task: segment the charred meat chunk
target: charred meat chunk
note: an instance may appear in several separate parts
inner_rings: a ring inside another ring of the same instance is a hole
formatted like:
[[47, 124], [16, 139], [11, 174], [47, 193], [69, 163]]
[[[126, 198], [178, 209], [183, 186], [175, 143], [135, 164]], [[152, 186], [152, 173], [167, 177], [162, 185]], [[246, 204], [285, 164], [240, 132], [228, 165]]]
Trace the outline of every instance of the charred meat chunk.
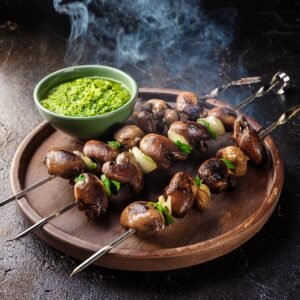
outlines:
[[166, 188], [164, 192], [165, 197], [171, 199], [172, 215], [175, 217], [180, 218], [185, 216], [190, 208], [193, 206], [195, 197], [197, 193], [197, 187], [192, 176], [184, 172], [177, 172], [172, 178], [169, 184]]
[[198, 174], [203, 181], [203, 183], [207, 185], [212, 193], [219, 193], [223, 191], [228, 191], [235, 186], [235, 176], [230, 173], [225, 163], [221, 159], [217, 158], [211, 158], [202, 163], [198, 170]]
[[235, 120], [236, 122], [237, 116], [237, 115], [235, 111], [227, 107], [217, 107], [208, 111], [208, 116], [214, 116], [221, 120], [227, 132], [228, 131], [233, 131]]
[[55, 175], [61, 177], [65, 179], [69, 179], [73, 180], [78, 175], [85, 171], [86, 167], [84, 161], [74, 153], [64, 150], [52, 150], [46, 153], [45, 159], [45, 163], [47, 167], [49, 175]]
[[116, 161], [110, 161], [103, 164], [102, 168], [102, 172], [110, 179], [115, 180], [123, 184], [128, 184], [132, 189], [134, 193], [140, 192], [143, 187], [144, 183], [144, 176], [142, 171], [135, 159], [132, 153], [128, 152], [123, 152], [118, 155]]
[[158, 169], [167, 169], [171, 167], [171, 162], [174, 158], [174, 160], [185, 160], [187, 157], [187, 155], [180, 152], [180, 151], [173, 142], [166, 137], [161, 135], [155, 134], [148, 134], [144, 136], [140, 143], [140, 150], [145, 154], [149, 156], [154, 160], [158, 167]]
[[106, 213], [108, 209], [109, 205], [109, 199], [104, 186], [98, 177], [92, 174], [88, 173], [84, 173], [77, 177], [76, 182], [74, 186], [74, 192], [75, 198], [79, 203], [79, 210], [85, 211], [86, 215], [92, 219], [96, 219], [100, 217]]
[[115, 132], [114, 136], [115, 140], [119, 142], [125, 149], [129, 149], [139, 145], [139, 143], [144, 135], [145, 135], [142, 129], [139, 127], [135, 125], [125, 125]]
[[169, 129], [168, 133], [173, 132], [180, 135], [184, 137], [185, 139], [190, 145], [195, 146], [199, 144], [200, 142], [208, 140], [211, 138], [209, 133], [206, 127], [196, 122], [190, 121], [183, 122], [181, 121], [177, 121], [172, 124]]
[[198, 98], [196, 94], [191, 92], [182, 92], [177, 96], [176, 103], [176, 108], [179, 112], [187, 114], [189, 116], [189, 120], [195, 121], [196, 120], [200, 117], [203, 110], [202, 106], [199, 103]]
[[240, 149], [249, 157], [251, 162], [256, 166], [260, 166], [266, 162], [267, 158], [266, 150], [263, 143], [260, 139], [257, 132], [252, 128], [248, 122], [245, 117], [240, 117], [235, 121], [234, 128], [233, 138]]
[[115, 160], [119, 153], [119, 151], [118, 150], [113, 148], [105, 143], [101, 141], [95, 140], [89, 140], [89, 141], [85, 143], [83, 150], [84, 155], [88, 156], [91, 159], [96, 162], [100, 165], [105, 162], [108, 161]]
[[138, 234], [146, 236], [152, 236], [158, 233], [163, 230], [165, 225], [165, 221], [164, 216], [153, 207], [149, 202], [141, 201], [136, 202], [132, 203], [125, 208], [122, 213], [120, 218], [120, 222], [123, 227], [127, 229], [132, 229], [136, 230]]
[[234, 175], [238, 176], [243, 176], [246, 174], [247, 170], [247, 163], [249, 159], [240, 148], [233, 146], [229, 146], [218, 150], [216, 157], [226, 159], [228, 160], [235, 165], [233, 171]]

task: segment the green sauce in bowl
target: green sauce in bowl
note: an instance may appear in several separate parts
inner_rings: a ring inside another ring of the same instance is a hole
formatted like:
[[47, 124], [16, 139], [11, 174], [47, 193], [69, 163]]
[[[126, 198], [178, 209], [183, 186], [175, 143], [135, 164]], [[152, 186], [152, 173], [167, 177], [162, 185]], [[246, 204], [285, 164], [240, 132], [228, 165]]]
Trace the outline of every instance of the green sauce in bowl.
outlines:
[[72, 81], [66, 82], [55, 87], [50, 91], [46, 99], [41, 100], [40, 103], [47, 109], [58, 114], [67, 116], [88, 117], [101, 115], [116, 110], [128, 102], [131, 97], [129, 90], [121, 83], [99, 77], [84, 77]]

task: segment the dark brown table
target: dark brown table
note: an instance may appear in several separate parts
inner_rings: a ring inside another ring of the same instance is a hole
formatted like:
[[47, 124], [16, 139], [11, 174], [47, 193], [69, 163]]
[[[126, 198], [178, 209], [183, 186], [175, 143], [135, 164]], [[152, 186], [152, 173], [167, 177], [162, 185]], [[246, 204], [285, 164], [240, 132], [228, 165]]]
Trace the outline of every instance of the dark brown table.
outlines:
[[[33, 235], [17, 242], [6, 242], [7, 238], [12, 237], [27, 227], [13, 203], [1, 208], [0, 229], [0, 299], [138, 299], [180, 299], [184, 298], [207, 299], [298, 299], [300, 292], [300, 145], [300, 123], [298, 119], [277, 130], [273, 136], [278, 145], [285, 163], [285, 183], [278, 206], [269, 221], [257, 235], [241, 247], [227, 255], [211, 262], [185, 269], [158, 273], [142, 273], [128, 272], [91, 267], [72, 279], [67, 276], [79, 262], [53, 249]], [[30, 1], [0, 2], [0, 177], [1, 181], [0, 192], [2, 200], [11, 194], [9, 179], [10, 164], [17, 147], [28, 133], [42, 121], [33, 103], [32, 94], [34, 86], [43, 76], [68, 64], [64, 60], [69, 29], [68, 18], [55, 13], [51, 1]], [[141, 86], [156, 86], [160, 79], [163, 86], [175, 88], [189, 88], [201, 94], [208, 91], [217, 84], [233, 79], [238, 65], [244, 66], [241, 75], [260, 75], [267, 79], [276, 71], [283, 70], [289, 74], [292, 80], [289, 91], [282, 97], [270, 95], [248, 107], [245, 111], [263, 125], [268, 125], [287, 109], [300, 103], [300, 63], [299, 59], [300, 47], [300, 23], [297, 11], [300, 7], [295, 1], [264, 1], [256, 4], [252, 1], [204, 1], [205, 13], [213, 17], [216, 9], [232, 7], [237, 15], [234, 24], [234, 38], [219, 58], [219, 73], [213, 82], [208, 81], [201, 85], [193, 76], [186, 78], [162, 72], [160, 78], [152, 79], [139, 70], [128, 65], [123, 68], [133, 75]], [[248, 89], [236, 89], [223, 96], [231, 103], [237, 103], [239, 98], [250, 93]], [[94, 63], [87, 56], [79, 63]], [[168, 76], [177, 79], [165, 81]], [[153, 58], [153, 69], [157, 67]]]

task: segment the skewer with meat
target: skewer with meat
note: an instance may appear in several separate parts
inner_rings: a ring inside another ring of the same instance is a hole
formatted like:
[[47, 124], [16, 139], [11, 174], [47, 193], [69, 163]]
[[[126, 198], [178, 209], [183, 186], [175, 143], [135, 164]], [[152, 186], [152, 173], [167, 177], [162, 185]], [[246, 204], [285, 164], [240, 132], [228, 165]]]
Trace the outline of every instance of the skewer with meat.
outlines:
[[258, 134], [250, 125], [244, 117], [240, 117], [235, 121], [234, 128], [233, 138], [236, 142], [236, 146], [229, 146], [219, 150], [215, 158], [208, 159], [198, 168], [198, 174], [211, 190], [213, 192], [217, 193], [233, 189], [236, 183], [236, 176], [244, 176], [247, 171], [247, 162], [250, 161], [256, 166], [260, 166], [265, 163], [267, 159], [265, 146]]
[[78, 204], [78, 209], [84, 211], [89, 218], [93, 219], [97, 219], [101, 217], [106, 213], [109, 207], [109, 198], [104, 185], [102, 181], [96, 176], [90, 173], [84, 173], [76, 178], [76, 182], [74, 186], [74, 193], [75, 199]]
[[[208, 206], [201, 198], [202, 193], [195, 192], [195, 188], [194, 183], [188, 175], [182, 174], [176, 174], [173, 178], [169, 186], [166, 188], [164, 196], [160, 197], [158, 203], [151, 204], [156, 208], [161, 215], [155, 214], [153, 211], [148, 214], [149, 206], [145, 207], [145, 203], [140, 203], [142, 207], [138, 209], [130, 211], [146, 214], [144, 220], [140, 223], [144, 229], [140, 231], [144, 234], [160, 232], [164, 227], [161, 216], [162, 215], [167, 222], [170, 223], [170, 217], [172, 220], [172, 202], [175, 208], [175, 209], [173, 214], [179, 217], [184, 217], [191, 206], [191, 202], [194, 201], [193, 206], [198, 207], [196, 201], [200, 196], [200, 201], [198, 205], [200, 204], [200, 208], [204, 209]], [[134, 224], [134, 220], [143, 220], [137, 217], [131, 218], [131, 222], [126, 222], [130, 219], [125, 214], [121, 224], [130, 229], [120, 236], [110, 244], [101, 249], [92, 256], [73, 271], [72, 275], [78, 272], [86, 267], [98, 258], [112, 249], [113, 246], [121, 242], [139, 230], [140, 226], [136, 224], [136, 228], [133, 228]], [[293, 116], [300, 111], [300, 107], [298, 106], [282, 115], [279, 120], [261, 133], [259, 137], [263, 138], [278, 126], [283, 124]], [[73, 207], [79, 204], [79, 200], [69, 206], [47, 218], [43, 219], [34, 226], [30, 228], [37, 227], [41, 224], [45, 224], [49, 220], [63, 213]], [[201, 190], [209, 197], [210, 191], [209, 186]], [[201, 179], [196, 177], [195, 180], [196, 185], [201, 187], [202, 184], [196, 182]], [[231, 169], [225, 159], [223, 160], [230, 170]], [[22, 236], [27, 233], [25, 232], [15, 238], [17, 238]], [[148, 226], [147, 220], [152, 220]], [[222, 153], [228, 153], [228, 151], [222, 151]], [[176, 176], [181, 179], [182, 180], [177, 180]], [[127, 215], [129, 215], [129, 211], [127, 210]], [[99, 184], [95, 179], [95, 183]], [[103, 188], [102, 184], [99, 185]], [[100, 196], [103, 193], [99, 193]], [[184, 201], [181, 204], [180, 201]]]
[[[247, 166], [248, 156], [238, 147], [243, 145], [244, 138], [241, 136], [237, 146], [229, 146], [219, 150], [216, 157], [207, 160], [201, 164], [198, 170], [198, 176], [194, 179], [190, 174], [183, 172], [176, 173], [172, 178], [168, 186], [165, 188], [163, 196], [159, 197], [160, 201], [156, 203], [142, 202], [135, 202], [126, 207], [122, 213], [120, 220], [121, 225], [126, 229], [134, 230], [141, 235], [153, 235], [158, 233], [164, 229], [166, 224], [166, 216], [172, 215], [176, 218], [181, 218], [185, 216], [192, 207], [202, 211], [208, 209], [211, 204], [211, 193], [218, 193], [232, 190], [236, 183], [235, 176], [244, 176], [247, 171]], [[257, 133], [251, 132], [251, 145], [250, 149], [260, 149], [264, 150], [262, 142], [259, 138]], [[162, 222], [162, 216], [165, 216], [165, 223]], [[239, 119], [235, 121], [239, 124], [242, 120]], [[249, 135], [248, 131], [244, 134]]]
[[[169, 225], [173, 223], [173, 217], [178, 218], [183, 218], [192, 207], [202, 211], [208, 209], [210, 206], [210, 195], [207, 191], [208, 188], [204, 185], [200, 188], [191, 175], [185, 172], [177, 172], [172, 178], [168, 186], [166, 187], [162, 196], [158, 197], [158, 202], [153, 202], [139, 201], [129, 204], [123, 211], [120, 218], [120, 223], [124, 228], [136, 230], [141, 236], [152, 236], [164, 230], [165, 226]], [[203, 201], [203, 197], [199, 194], [203, 193], [207, 194], [206, 202]]]
[[72, 180], [77, 176], [85, 171], [94, 172], [101, 170], [101, 165], [105, 162], [109, 160], [114, 160], [120, 152], [116, 149], [103, 142], [95, 140], [91, 140], [86, 142], [83, 149], [83, 154], [79, 151], [70, 151], [62, 149], [54, 149], [47, 152], [45, 156], [44, 160], [47, 170], [50, 175], [54, 175], [66, 179]]
[[248, 156], [250, 160], [255, 166], [259, 166], [263, 164], [267, 159], [266, 151], [262, 141], [259, 137], [257, 132], [253, 129], [246, 119], [245, 117], [241, 117], [236, 120], [234, 127], [234, 133], [232, 137], [235, 141], [239, 148]]
[[[170, 167], [172, 160], [185, 160], [190, 152], [191, 148], [185, 148], [191, 144], [194, 146], [196, 142], [203, 142], [209, 138], [208, 132], [207, 128], [199, 124], [191, 122], [184, 123], [179, 121], [171, 129], [169, 134], [175, 143], [166, 137], [155, 134], [150, 134], [143, 137], [141, 141], [141, 149], [134, 147], [130, 150], [143, 172], [148, 173], [156, 169], [166, 169]], [[74, 153], [63, 150], [52, 150], [47, 153], [45, 160], [48, 171], [52, 176], [60, 176], [72, 180], [81, 173], [88, 171], [99, 172], [102, 164], [107, 160], [111, 160], [110, 167], [114, 164], [112, 162], [117, 156], [119, 151], [113, 147], [100, 141], [93, 140], [87, 142], [83, 149], [84, 154], [77, 151]], [[118, 194], [113, 196], [114, 199], [122, 199], [130, 197], [132, 191], [136, 192], [136, 188], [132, 190], [122, 178], [118, 184], [123, 183]], [[135, 136], [139, 140], [143, 134], [137, 126], [129, 130], [128, 135]], [[125, 137], [124, 141], [128, 146], [130, 142]], [[126, 178], [135, 178], [127, 173]], [[114, 179], [110, 172], [108, 178]], [[244, 139], [240, 138], [238, 140], [244, 141]], [[90, 157], [97, 162], [93, 162]], [[104, 168], [104, 173], [108, 171]], [[4, 201], [4, 204], [8, 202]]]
[[[170, 216], [172, 213], [172, 198], [171, 199], [169, 194], [167, 200], [163, 197], [163, 199], [159, 205], [146, 202], [138, 202], [132, 203], [123, 210], [120, 221], [122, 226], [128, 230], [123, 233], [110, 243], [99, 250], [73, 270], [71, 276], [81, 271], [108, 252], [115, 246], [119, 244], [134, 234], [139, 233], [146, 234], [151, 233], [156, 234], [163, 230], [166, 224], [166, 220], [170, 220]], [[229, 169], [228, 174], [232, 169], [231, 165], [232, 161], [227, 162], [227, 158], [231, 158], [237, 162], [243, 164], [248, 158], [241, 152], [237, 151], [233, 148], [226, 148], [219, 151], [218, 156], [223, 157], [223, 161]], [[285, 113], [274, 123], [266, 129], [260, 132], [258, 137], [262, 140], [266, 136], [273, 130], [279, 126], [285, 123], [299, 112], [300, 112], [300, 106], [298, 105]], [[173, 191], [176, 199], [179, 197], [178, 190], [171, 187], [171, 195]], [[204, 190], [206, 196], [210, 197], [210, 188], [205, 186]], [[237, 177], [245, 174], [244, 165], [241, 172], [240, 169], [236, 174]], [[192, 183], [190, 189], [182, 189], [188, 191], [189, 195], [194, 194]], [[199, 207], [205, 208], [206, 204], [201, 197], [202, 192], [199, 194], [202, 206]], [[195, 180], [196, 185], [201, 187], [201, 179], [196, 177]], [[181, 205], [178, 207], [191, 207], [191, 205], [187, 199], [187, 205]], [[157, 209], [160, 214], [154, 213], [152, 206]], [[239, 139], [236, 144], [240, 145], [244, 145]], [[219, 162], [217, 164], [223, 169], [223, 167]], [[165, 222], [161, 220], [163, 215]], [[209, 175], [207, 170], [203, 170]], [[135, 223], [136, 219], [140, 222]], [[173, 176], [174, 182], [177, 183]], [[237, 122], [241, 122], [238, 119]]]
[[[97, 180], [93, 176], [84, 174], [80, 176], [75, 181], [77, 181], [74, 187], [75, 191], [75, 198], [76, 202], [62, 209], [58, 212], [44, 219], [31, 227], [16, 237], [19, 238], [24, 236], [33, 230], [42, 226], [49, 220], [80, 204], [80, 209], [85, 211], [88, 216], [92, 218], [97, 218], [102, 216], [108, 209], [109, 201], [104, 197], [103, 188], [105, 188], [107, 194], [112, 200], [114, 196], [111, 192], [110, 187], [117, 186], [117, 193], [116, 197], [120, 199], [129, 198], [132, 194], [137, 193], [143, 188], [144, 178], [143, 172], [145, 173], [150, 172], [157, 168], [160, 169], [166, 169], [170, 167], [172, 160], [182, 160], [187, 159], [188, 154], [179, 150], [173, 142], [164, 136], [153, 134], [145, 135], [140, 143], [141, 150], [135, 146], [130, 152], [123, 152], [117, 155], [116, 160], [105, 162], [102, 166], [102, 172], [101, 181]], [[103, 142], [89, 141], [84, 147], [85, 154], [89, 154], [86, 149], [92, 150], [93, 158], [100, 157], [102, 160], [103, 154], [107, 155], [107, 145]], [[103, 150], [97, 157], [96, 149], [103, 145]], [[98, 195], [93, 201], [90, 195]], [[99, 195], [93, 190], [100, 188]], [[80, 181], [81, 176], [84, 178]], [[111, 153], [115, 153], [113, 150]]]
[[[172, 124], [180, 121], [183, 123], [189, 121], [197, 121], [201, 116], [205, 116], [202, 106], [198, 102], [196, 94], [189, 92], [183, 92], [178, 95], [175, 109], [168, 105], [164, 100], [160, 99], [151, 99], [144, 103], [141, 108], [141, 112], [134, 114], [129, 123], [133, 123], [137, 126], [141, 128], [145, 133], [158, 133], [166, 135], [171, 125]], [[211, 121], [215, 122], [219, 121], [219, 126], [222, 126], [219, 119], [214, 116], [206, 121], [210, 123]], [[222, 129], [224, 134], [225, 131], [224, 126]]]
[[[160, 111], [163, 111], [163, 119], [166, 124], [171, 124], [179, 120], [178, 115], [182, 114], [186, 111], [195, 111], [200, 113], [203, 109], [199, 108], [191, 109], [189, 105], [196, 106], [195, 95], [192, 93], [188, 94], [187, 93], [178, 95], [177, 104], [177, 110], [173, 109], [159, 101], [152, 101], [144, 105], [144, 112], [148, 112], [147, 122], [155, 128], [151, 115], [153, 112], [156, 116], [161, 115]], [[284, 88], [288, 85], [289, 77], [284, 73], [278, 72], [273, 76], [272, 80], [268, 86], [263, 86], [253, 95], [249, 97], [234, 108], [238, 109], [252, 102], [255, 98], [260, 97], [271, 91], [275, 87], [277, 88], [279, 83], [283, 80], [283, 85], [280, 85], [280, 93], [284, 93]], [[53, 175], [48, 176], [12, 196], [0, 202], [0, 207], [23, 196], [28, 192], [42, 185], [60, 175], [60, 169], [57, 173], [54, 168]], [[232, 125], [233, 121], [235, 118], [235, 113], [232, 112], [225, 108], [215, 108], [208, 112], [211, 116], [219, 118], [223, 123], [227, 131]], [[252, 82], [257, 82], [257, 79], [262, 80], [258, 77], [253, 77], [231, 82], [230, 84], [215, 89], [210, 93], [211, 94], [201, 98], [206, 99], [217, 96], [219, 92], [225, 90], [232, 85], [248, 84]], [[134, 130], [129, 130], [129, 135], [125, 131], [125, 135], [120, 135], [121, 143], [124, 142], [124, 148], [128, 149], [133, 146], [137, 146], [143, 134], [140, 130], [136, 139], [131, 144], [131, 135]], [[211, 122], [216, 124], [217, 120], [214, 117]], [[98, 168], [102, 165], [98, 163]], [[72, 177], [72, 175], [67, 175], [67, 177]], [[92, 170], [89, 166], [88, 171]], [[180, 120], [184, 121], [184, 117]], [[152, 112], [148, 113], [150, 109]], [[206, 122], [207, 125], [207, 120], [203, 120]], [[224, 114], [226, 117], [223, 118]]]
[[[236, 182], [235, 180], [236, 176], [242, 176], [246, 174], [247, 166], [248, 157], [237, 146], [229, 146], [218, 151], [217, 157], [209, 159], [202, 163], [198, 170], [198, 176], [194, 179], [190, 174], [183, 172], [178, 172], [172, 178], [169, 184], [164, 190], [163, 195], [159, 197], [159, 201], [155, 203], [140, 201], [129, 204], [123, 211], [121, 215], [120, 222], [123, 227], [128, 230], [133, 230], [142, 236], [152, 236], [164, 230], [165, 226], [169, 225], [171, 217], [182, 218], [186, 216], [189, 210], [193, 207], [198, 210], [204, 211], [210, 208], [211, 204], [211, 193], [218, 193], [232, 190]], [[239, 170], [234, 170], [237, 164]], [[165, 223], [162, 221], [164, 216]]]
[[72, 152], [65, 150], [57, 149], [59, 150], [52, 150], [47, 152], [44, 159], [47, 169], [49, 174], [61, 177], [65, 179], [73, 179], [77, 176], [82, 173], [86, 170], [86, 166], [82, 158]]

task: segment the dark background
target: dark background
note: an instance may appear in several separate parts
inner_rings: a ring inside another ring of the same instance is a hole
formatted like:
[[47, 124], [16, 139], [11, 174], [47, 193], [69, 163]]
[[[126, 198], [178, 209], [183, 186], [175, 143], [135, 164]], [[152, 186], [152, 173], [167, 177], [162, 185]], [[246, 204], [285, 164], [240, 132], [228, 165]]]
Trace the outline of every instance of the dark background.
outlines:
[[[14, 204], [2, 207], [0, 213], [0, 299], [110, 299], [124, 298], [137, 299], [180, 299], [184, 298], [203, 299], [299, 299], [300, 287], [300, 163], [299, 155], [300, 133], [299, 118], [273, 133], [285, 164], [285, 181], [281, 197], [278, 205], [269, 221], [257, 235], [241, 247], [227, 255], [211, 262], [185, 269], [158, 273], [143, 273], [127, 272], [91, 267], [70, 280], [68, 275], [78, 262], [51, 248], [33, 235], [16, 242], [6, 242], [7, 238], [14, 236], [26, 227]], [[0, 1], [0, 181], [1, 200], [10, 195], [9, 174], [10, 163], [18, 146], [25, 136], [42, 120], [34, 106], [31, 93], [37, 81], [47, 74], [64, 66], [64, 58], [69, 30], [68, 17], [55, 13], [51, 1]], [[203, 1], [204, 8], [208, 13], [220, 7], [231, 6], [237, 10], [237, 18], [234, 25], [235, 37], [228, 53], [224, 58], [224, 65], [230, 74], [231, 62], [241, 63], [250, 75], [260, 75], [267, 79], [279, 69], [288, 73], [292, 79], [290, 88], [284, 97], [272, 95], [254, 103], [244, 111], [264, 125], [268, 125], [287, 109], [300, 102], [300, 63], [299, 59], [300, 47], [300, 22], [298, 1]], [[228, 94], [226, 100], [233, 102]], [[221, 76], [224, 82], [228, 79]]]

